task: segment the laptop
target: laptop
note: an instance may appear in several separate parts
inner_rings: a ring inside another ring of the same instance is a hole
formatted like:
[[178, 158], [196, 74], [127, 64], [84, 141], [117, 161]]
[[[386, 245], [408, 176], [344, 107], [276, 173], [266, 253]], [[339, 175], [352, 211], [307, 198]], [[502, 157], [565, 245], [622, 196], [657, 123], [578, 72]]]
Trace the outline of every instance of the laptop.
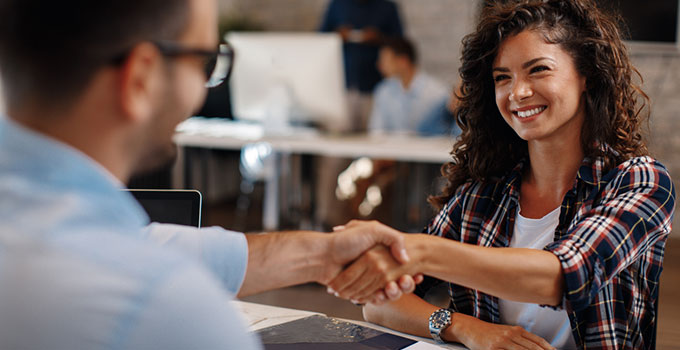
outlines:
[[128, 189], [127, 191], [131, 193], [145, 210], [149, 217], [151, 222], [175, 224], [191, 226], [201, 228], [202, 194], [196, 190], [162, 190], [140, 189]]

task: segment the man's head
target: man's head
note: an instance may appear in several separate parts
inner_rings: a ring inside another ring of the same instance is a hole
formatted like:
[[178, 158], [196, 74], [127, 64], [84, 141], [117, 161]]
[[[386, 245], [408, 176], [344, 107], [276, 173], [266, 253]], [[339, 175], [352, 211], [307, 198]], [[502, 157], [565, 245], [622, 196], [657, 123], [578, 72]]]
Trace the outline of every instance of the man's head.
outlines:
[[378, 61], [377, 65], [379, 70], [384, 77], [389, 77], [398, 76], [402, 74], [406, 71], [414, 70], [417, 63], [417, 53], [415, 48], [411, 42], [407, 39], [398, 37], [386, 39], [381, 46], [379, 53]]
[[165, 160], [173, 150], [171, 136], [175, 126], [200, 106], [205, 94], [204, 83], [203, 58], [191, 55], [167, 55], [157, 43], [169, 43], [192, 49], [215, 50], [217, 42], [215, 2], [210, 0], [73, 0], [51, 1], [25, 0], [3, 0], [0, 6], [0, 68], [9, 116], [70, 144], [93, 157], [124, 181], [134, 171]]
[[52, 1], [19, 0], [6, 0], [0, 6], [0, 65], [5, 83], [8, 103], [14, 106], [35, 102], [63, 105], [69, 103], [81, 93], [97, 70], [106, 65], [114, 64], [115, 59], [125, 54], [141, 41], [174, 40], [181, 34], [187, 25], [189, 14], [187, 0], [96, 1], [80, 0]]

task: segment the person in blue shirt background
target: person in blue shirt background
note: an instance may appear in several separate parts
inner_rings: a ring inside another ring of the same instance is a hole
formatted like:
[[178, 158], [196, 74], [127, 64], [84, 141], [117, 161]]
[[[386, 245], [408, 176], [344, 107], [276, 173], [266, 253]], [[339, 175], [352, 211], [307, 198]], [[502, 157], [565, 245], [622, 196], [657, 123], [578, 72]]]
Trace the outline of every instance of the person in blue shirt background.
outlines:
[[[417, 51], [413, 43], [405, 38], [391, 38], [384, 41], [380, 48], [377, 66], [384, 78], [377, 86], [374, 93], [374, 101], [369, 123], [369, 129], [370, 133], [417, 134], [422, 127], [431, 134], [446, 134], [450, 127], [443, 125], [442, 129], [435, 133], [433, 129], [440, 125], [443, 113], [442, 108], [446, 103], [449, 93], [447, 87], [441, 82], [419, 68]], [[440, 113], [439, 119], [433, 120], [432, 114]]]
[[397, 5], [393, 2], [388, 0], [331, 0], [327, 9], [320, 28], [322, 32], [338, 32], [343, 40], [343, 51], [346, 81], [354, 131], [360, 131], [365, 130], [371, 103], [370, 98], [376, 85], [382, 78], [375, 65], [378, 57], [379, 45], [384, 38], [403, 36], [403, 28]]

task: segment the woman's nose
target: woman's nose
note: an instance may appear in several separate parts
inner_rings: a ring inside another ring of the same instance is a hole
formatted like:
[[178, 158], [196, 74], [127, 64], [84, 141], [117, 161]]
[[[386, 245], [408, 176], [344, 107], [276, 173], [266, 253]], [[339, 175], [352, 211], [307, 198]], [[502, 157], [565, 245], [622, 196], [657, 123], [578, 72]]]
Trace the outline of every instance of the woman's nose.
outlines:
[[513, 86], [509, 96], [509, 101], [517, 102], [529, 97], [533, 96], [533, 91], [529, 83], [523, 80], [517, 80]]

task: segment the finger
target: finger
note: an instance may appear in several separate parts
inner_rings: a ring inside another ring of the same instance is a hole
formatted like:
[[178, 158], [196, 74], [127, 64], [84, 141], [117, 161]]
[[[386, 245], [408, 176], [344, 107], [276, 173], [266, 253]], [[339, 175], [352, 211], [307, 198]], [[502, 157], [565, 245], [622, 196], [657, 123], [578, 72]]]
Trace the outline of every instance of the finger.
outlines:
[[348, 288], [342, 291], [340, 291], [340, 295], [344, 298], [348, 298], [362, 301], [370, 299], [373, 294], [383, 288], [384, 284], [381, 280], [379, 276], [374, 274], [368, 273], [364, 273], [356, 282]]
[[403, 294], [408, 294], [412, 293], [415, 289], [416, 284], [412, 276], [408, 275], [402, 275], [397, 282]]
[[385, 303], [387, 300], [387, 298], [383, 290], [380, 290], [375, 293], [370, 301], [370, 303], [377, 305], [381, 305]]
[[408, 262], [410, 259], [405, 248], [405, 241], [402, 233], [376, 221], [370, 221], [352, 220], [344, 225], [345, 230], [354, 229], [364, 231], [362, 233], [370, 245], [381, 244], [389, 248], [394, 258], [399, 262], [403, 264]]
[[370, 225], [372, 229], [371, 232], [376, 240], [376, 243], [380, 243], [386, 246], [389, 246], [391, 253], [397, 261], [403, 264], [407, 263], [410, 259], [406, 250], [405, 245], [404, 234], [388, 226], [373, 220]]
[[538, 349], [554, 349], [554, 347], [547, 341], [541, 337], [537, 335], [527, 331], [523, 332], [523, 337], [538, 345]]
[[410, 259], [406, 250], [405, 245], [404, 235], [398, 231], [380, 223], [376, 222], [371, 225], [371, 229], [369, 232], [376, 244], [382, 244], [389, 247], [392, 255], [396, 260], [402, 264], [408, 263]]
[[389, 300], [392, 301], [399, 299], [402, 295], [402, 291], [401, 290], [398, 286], [396, 282], [392, 281], [388, 282], [384, 289], [386, 295]]
[[513, 344], [509, 345], [514, 345], [514, 348], [520, 349], [537, 350], [541, 350], [545, 349], [534, 342], [520, 335], [517, 336], [512, 338]]
[[333, 232], [337, 232], [342, 231], [346, 229], [346, 226], [342, 225], [337, 225], [332, 228]]
[[366, 265], [362, 264], [361, 261], [357, 261], [344, 270], [329, 283], [328, 282], [328, 287], [333, 290], [336, 297], [340, 297], [340, 292], [347, 290], [350, 286], [358, 281], [364, 273], [367, 268]]
[[411, 260], [406, 250], [404, 241], [402, 237], [398, 237], [397, 240], [390, 244], [390, 250], [394, 258], [399, 262], [403, 264], [407, 263]]
[[424, 280], [424, 275], [420, 273], [418, 273], [413, 277], [414, 279], [415, 284], [419, 284], [423, 282]]

